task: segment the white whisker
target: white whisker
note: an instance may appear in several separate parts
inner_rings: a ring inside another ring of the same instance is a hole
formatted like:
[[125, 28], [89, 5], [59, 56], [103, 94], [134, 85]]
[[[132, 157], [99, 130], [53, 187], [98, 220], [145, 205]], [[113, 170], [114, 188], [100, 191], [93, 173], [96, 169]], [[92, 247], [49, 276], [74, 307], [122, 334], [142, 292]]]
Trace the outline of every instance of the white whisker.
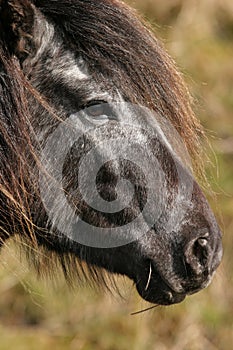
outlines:
[[148, 288], [150, 283], [152, 272], [151, 261], [150, 263], [150, 267], [149, 274], [147, 282], [145, 289], [146, 292]]

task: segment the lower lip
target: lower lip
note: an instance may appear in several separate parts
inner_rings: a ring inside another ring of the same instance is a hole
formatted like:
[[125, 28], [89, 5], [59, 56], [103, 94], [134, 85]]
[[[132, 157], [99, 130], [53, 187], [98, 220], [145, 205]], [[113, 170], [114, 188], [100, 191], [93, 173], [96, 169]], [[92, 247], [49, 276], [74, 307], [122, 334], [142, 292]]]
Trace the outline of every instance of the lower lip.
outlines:
[[170, 305], [182, 302], [185, 298], [187, 294], [181, 293], [177, 293], [175, 292], [166, 285], [167, 289], [168, 290], [159, 289], [159, 284], [156, 283], [156, 285], [154, 289], [153, 286], [150, 286], [147, 291], [142, 290], [138, 289], [139, 294], [141, 295], [143, 299], [151, 303], [163, 305]]

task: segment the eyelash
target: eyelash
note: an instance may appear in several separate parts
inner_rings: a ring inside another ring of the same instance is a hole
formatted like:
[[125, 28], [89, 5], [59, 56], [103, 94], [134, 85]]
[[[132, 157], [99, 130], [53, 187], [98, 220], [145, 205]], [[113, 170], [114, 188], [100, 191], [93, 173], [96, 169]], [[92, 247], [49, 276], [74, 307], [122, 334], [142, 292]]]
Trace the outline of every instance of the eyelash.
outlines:
[[107, 104], [107, 102], [103, 100], [92, 100], [88, 102], [84, 105], [83, 109], [93, 106], [97, 105], [106, 104]]

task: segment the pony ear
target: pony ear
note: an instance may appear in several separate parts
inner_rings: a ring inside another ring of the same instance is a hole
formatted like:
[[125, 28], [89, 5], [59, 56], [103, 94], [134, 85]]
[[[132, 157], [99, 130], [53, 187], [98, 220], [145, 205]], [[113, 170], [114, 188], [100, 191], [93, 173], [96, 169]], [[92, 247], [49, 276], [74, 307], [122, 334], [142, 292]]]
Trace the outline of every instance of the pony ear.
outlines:
[[31, 1], [27, 0], [0, 0], [0, 37], [4, 42], [8, 49], [11, 54], [15, 54], [18, 58], [23, 60], [28, 54], [32, 48], [33, 44], [32, 39], [32, 34], [34, 19], [34, 9]]

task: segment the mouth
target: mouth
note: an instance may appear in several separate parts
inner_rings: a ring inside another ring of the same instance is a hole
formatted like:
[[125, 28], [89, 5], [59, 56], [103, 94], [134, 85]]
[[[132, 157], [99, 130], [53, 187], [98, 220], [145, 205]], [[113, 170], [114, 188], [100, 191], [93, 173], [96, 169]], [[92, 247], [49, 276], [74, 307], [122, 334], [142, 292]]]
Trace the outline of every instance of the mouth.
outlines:
[[147, 267], [143, 277], [138, 278], [136, 282], [136, 287], [139, 294], [143, 299], [151, 303], [162, 305], [170, 305], [182, 302], [185, 298], [187, 293], [183, 292], [185, 291], [179, 292], [175, 291], [171, 284], [160, 274], [156, 270], [152, 262], [148, 260], [146, 264], [149, 268]]
[[188, 249], [184, 245], [184, 257], [181, 256], [177, 253], [174, 259], [167, 259], [163, 264], [164, 259], [159, 259], [157, 256], [156, 259], [146, 258], [141, 261], [134, 279], [137, 291], [143, 299], [151, 303], [162, 305], [170, 305], [182, 302], [186, 296], [196, 293], [208, 286], [212, 280], [216, 270], [221, 261], [222, 255], [222, 248], [220, 234], [215, 243], [209, 241], [205, 238], [198, 237], [189, 241]]
[[186, 296], [194, 294], [203, 289], [207, 287], [211, 282], [215, 272], [207, 276], [205, 275], [198, 284], [194, 283], [195, 279], [193, 276], [191, 284], [186, 283], [186, 288], [182, 278], [179, 282], [175, 276], [172, 282], [167, 280], [162, 274], [158, 272], [152, 261], [146, 261], [145, 267], [143, 276], [138, 277], [136, 283], [136, 288], [140, 296], [145, 300], [151, 303], [161, 305], [170, 305], [179, 303], [183, 301]]

